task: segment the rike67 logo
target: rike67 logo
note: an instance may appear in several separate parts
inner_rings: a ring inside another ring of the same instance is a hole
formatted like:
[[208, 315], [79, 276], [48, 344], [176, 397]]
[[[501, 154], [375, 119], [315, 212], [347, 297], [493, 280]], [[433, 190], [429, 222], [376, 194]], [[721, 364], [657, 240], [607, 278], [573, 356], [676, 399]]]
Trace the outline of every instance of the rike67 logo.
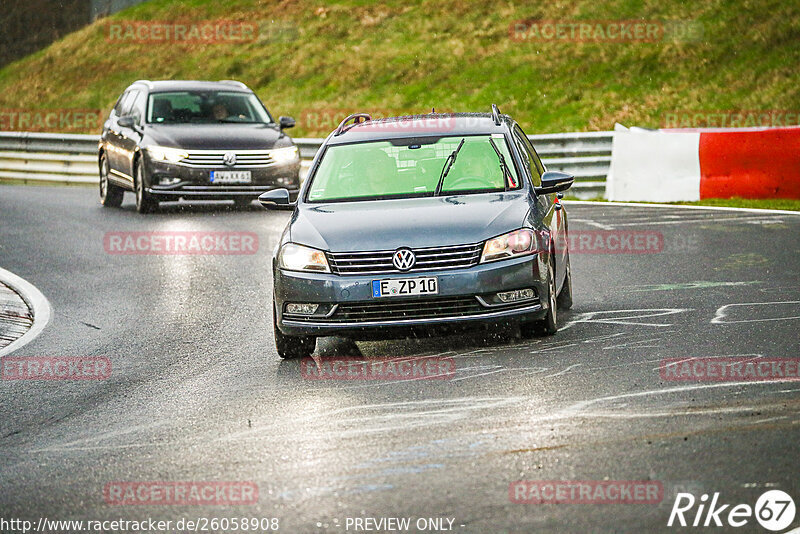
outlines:
[[695, 527], [729, 527], [737, 528], [747, 525], [753, 517], [765, 529], [776, 532], [784, 530], [791, 525], [795, 518], [796, 510], [794, 501], [787, 493], [780, 490], [768, 490], [757, 499], [754, 508], [747, 504], [741, 504], [733, 505], [721, 502], [719, 492], [715, 492], [709, 503], [709, 494], [703, 494], [698, 500], [692, 493], [678, 493], [666, 526]]

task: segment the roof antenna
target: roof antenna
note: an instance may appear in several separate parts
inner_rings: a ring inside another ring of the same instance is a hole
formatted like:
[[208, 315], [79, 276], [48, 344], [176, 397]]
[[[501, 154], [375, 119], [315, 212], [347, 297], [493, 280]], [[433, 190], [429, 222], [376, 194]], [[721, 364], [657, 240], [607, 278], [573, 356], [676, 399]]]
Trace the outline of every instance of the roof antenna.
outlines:
[[492, 117], [495, 124], [495, 125], [500, 126], [501, 124], [500, 116], [500, 112], [498, 108], [495, 104], [492, 104]]
[[435, 114], [435, 107], [432, 107], [431, 114]]

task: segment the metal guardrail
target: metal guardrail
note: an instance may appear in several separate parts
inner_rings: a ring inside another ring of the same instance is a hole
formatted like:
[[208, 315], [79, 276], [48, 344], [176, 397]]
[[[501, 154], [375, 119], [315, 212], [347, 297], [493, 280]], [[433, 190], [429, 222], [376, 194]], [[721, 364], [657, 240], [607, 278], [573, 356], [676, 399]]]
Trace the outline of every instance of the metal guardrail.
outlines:
[[[66, 183], [98, 183], [97, 153], [98, 137], [94, 135], [62, 134], [24, 132], [0, 132], [0, 179], [9, 179]], [[576, 178], [573, 194], [582, 197], [602, 196], [605, 192], [605, 181], [610, 166], [613, 132], [579, 132], [528, 136], [548, 169], [570, 173]], [[307, 162], [313, 158], [322, 143], [323, 138], [295, 138], [295, 142], [305, 163], [303, 168], [307, 170]]]

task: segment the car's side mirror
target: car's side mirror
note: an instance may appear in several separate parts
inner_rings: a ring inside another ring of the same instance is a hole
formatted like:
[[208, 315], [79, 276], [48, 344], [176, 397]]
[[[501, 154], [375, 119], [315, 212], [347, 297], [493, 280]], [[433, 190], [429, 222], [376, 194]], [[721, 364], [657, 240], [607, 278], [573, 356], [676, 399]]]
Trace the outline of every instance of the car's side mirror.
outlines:
[[129, 128], [133, 128], [136, 123], [136, 118], [132, 115], [126, 115], [119, 118], [117, 122], [119, 126]]
[[547, 194], [556, 193], [567, 190], [573, 185], [574, 177], [566, 173], [555, 171], [546, 171], [541, 178], [541, 186], [533, 188], [537, 194]]
[[292, 117], [286, 116], [281, 116], [279, 119], [279, 124], [281, 129], [286, 129], [291, 128], [295, 126], [296, 122]]
[[277, 188], [263, 193], [258, 197], [258, 201], [267, 209], [277, 210], [286, 209], [293, 209], [295, 204], [290, 201], [289, 191], [284, 188]]

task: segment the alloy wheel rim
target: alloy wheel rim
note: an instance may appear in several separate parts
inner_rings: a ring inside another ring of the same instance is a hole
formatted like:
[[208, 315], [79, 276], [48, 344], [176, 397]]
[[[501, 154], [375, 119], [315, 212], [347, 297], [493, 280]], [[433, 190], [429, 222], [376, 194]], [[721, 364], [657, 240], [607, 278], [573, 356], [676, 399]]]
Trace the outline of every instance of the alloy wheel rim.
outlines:
[[100, 180], [100, 194], [102, 199], [105, 199], [107, 194], [108, 178], [108, 163], [104, 158], [101, 168], [102, 170]]
[[554, 276], [554, 272], [551, 265], [549, 268], [550, 278], [549, 284], [550, 288], [550, 293], [549, 298], [551, 310], [552, 315], [554, 323], [556, 322], [556, 312], [557, 314], [556, 303], [555, 287]]
[[136, 195], [137, 201], [141, 204], [143, 196], [142, 176], [141, 169], [137, 167], [136, 178]]

